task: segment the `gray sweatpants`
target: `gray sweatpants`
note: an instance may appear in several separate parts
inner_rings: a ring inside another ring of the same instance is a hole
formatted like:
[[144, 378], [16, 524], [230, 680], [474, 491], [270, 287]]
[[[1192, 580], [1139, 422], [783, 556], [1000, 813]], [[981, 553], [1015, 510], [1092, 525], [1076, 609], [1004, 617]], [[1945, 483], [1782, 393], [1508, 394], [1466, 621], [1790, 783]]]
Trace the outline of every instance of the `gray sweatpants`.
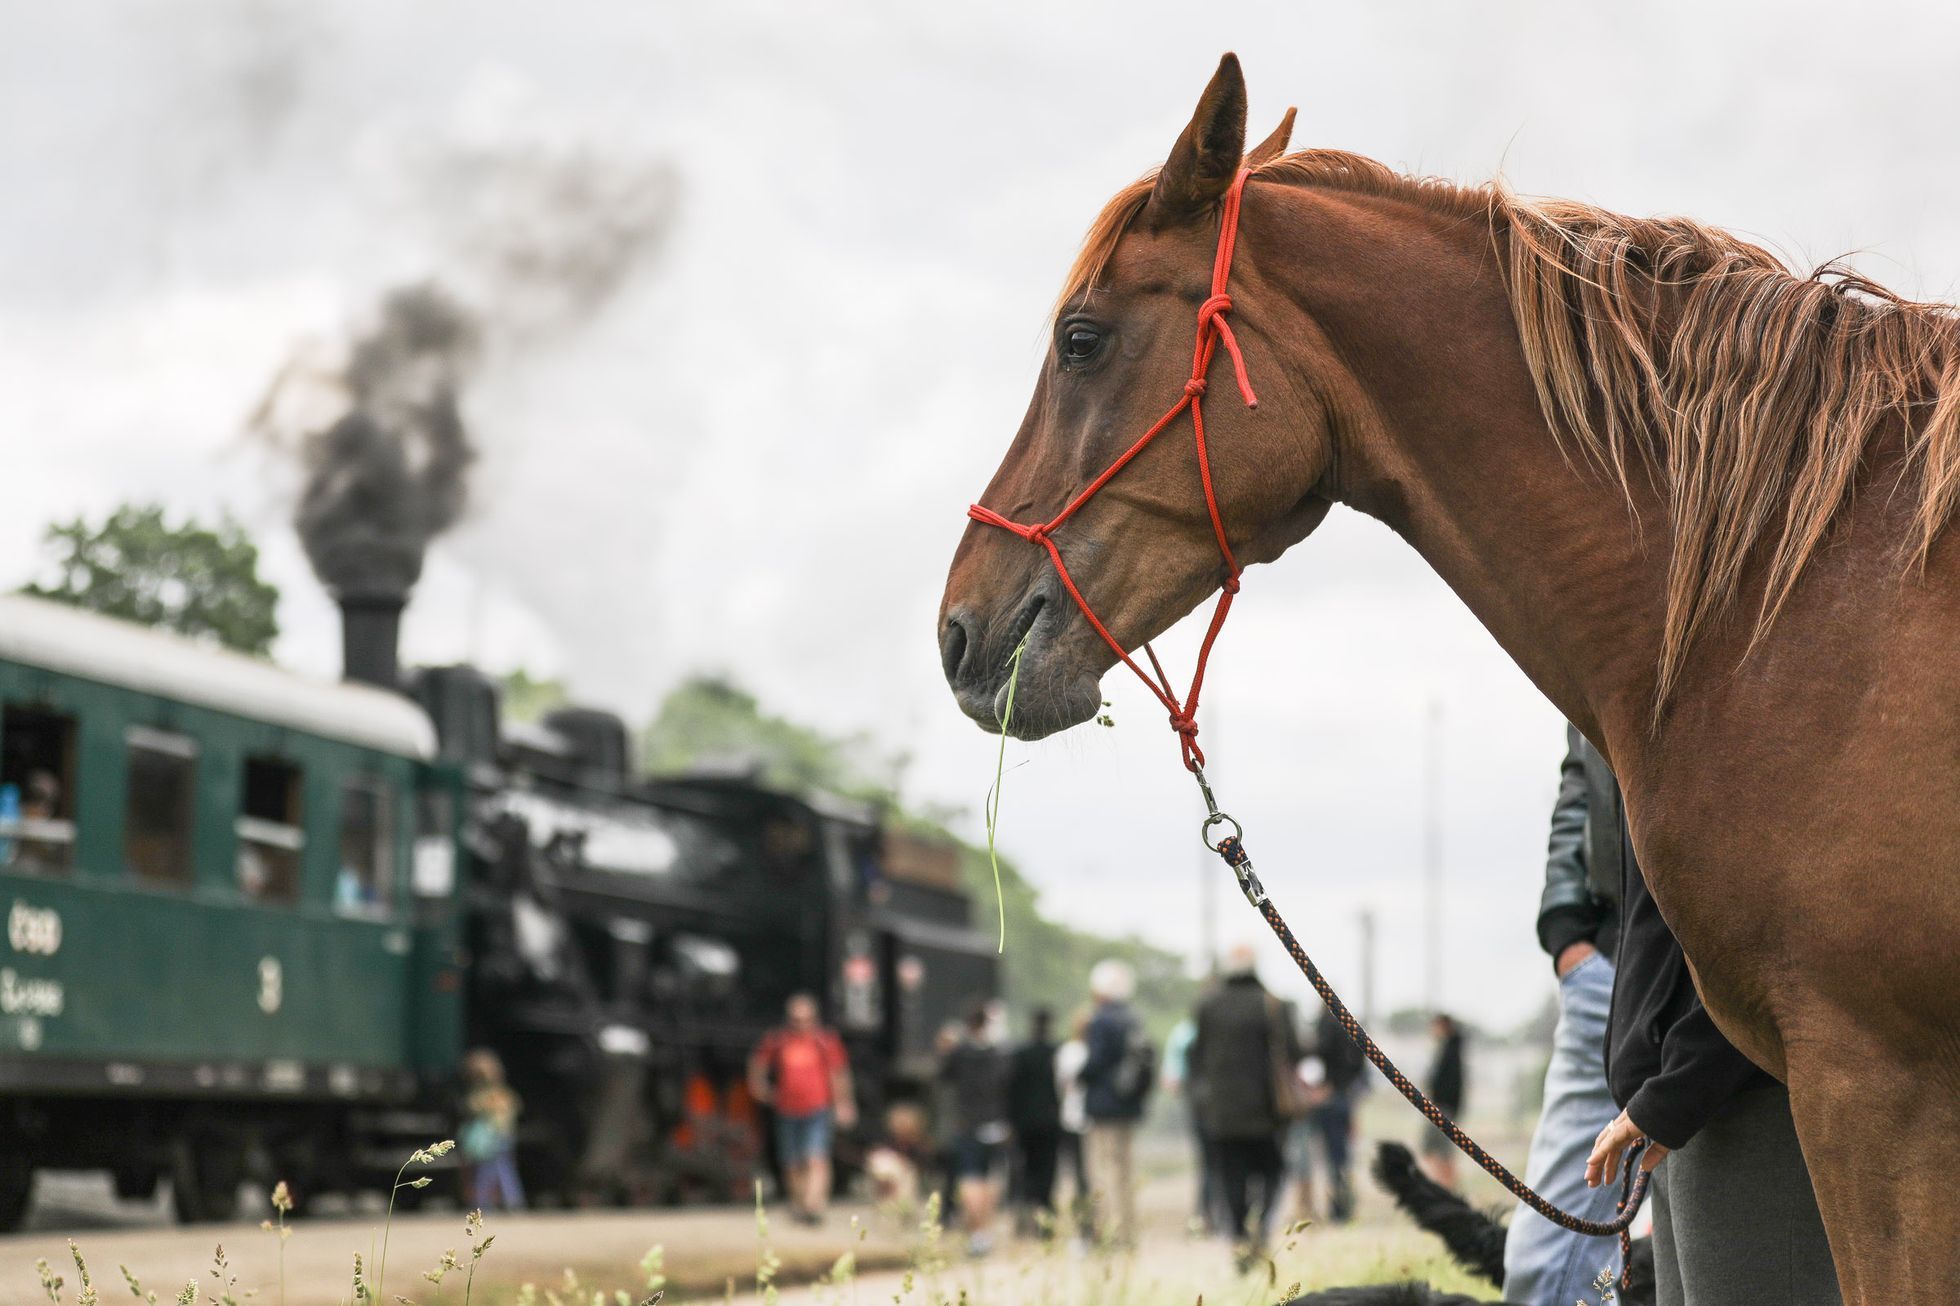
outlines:
[[1652, 1182], [1658, 1306], [1842, 1306], [1834, 1266], [1791, 1118], [1787, 1090], [1771, 1083], [1737, 1095], [1683, 1148], [1662, 1160]]

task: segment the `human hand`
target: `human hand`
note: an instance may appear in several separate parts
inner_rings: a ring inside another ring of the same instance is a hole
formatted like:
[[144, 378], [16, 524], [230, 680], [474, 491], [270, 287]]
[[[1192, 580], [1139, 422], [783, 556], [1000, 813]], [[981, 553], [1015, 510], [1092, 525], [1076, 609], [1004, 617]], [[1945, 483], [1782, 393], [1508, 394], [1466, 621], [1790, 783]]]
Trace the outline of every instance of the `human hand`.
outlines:
[[847, 1100], [840, 1100], [835, 1109], [835, 1120], [838, 1127], [847, 1130], [855, 1127], [858, 1117], [854, 1102]]
[[1597, 949], [1593, 943], [1581, 940], [1568, 945], [1562, 949], [1555, 960], [1555, 970], [1558, 978], [1562, 979], [1586, 960], [1597, 954]]
[[[1587, 1162], [1585, 1179], [1591, 1188], [1615, 1182], [1618, 1175], [1621, 1158], [1629, 1148], [1645, 1139], [1644, 1133], [1631, 1120], [1627, 1112], [1622, 1111], [1598, 1136]], [[1651, 1172], [1669, 1152], [1666, 1147], [1650, 1139], [1646, 1139], [1647, 1146], [1641, 1157], [1642, 1172]]]

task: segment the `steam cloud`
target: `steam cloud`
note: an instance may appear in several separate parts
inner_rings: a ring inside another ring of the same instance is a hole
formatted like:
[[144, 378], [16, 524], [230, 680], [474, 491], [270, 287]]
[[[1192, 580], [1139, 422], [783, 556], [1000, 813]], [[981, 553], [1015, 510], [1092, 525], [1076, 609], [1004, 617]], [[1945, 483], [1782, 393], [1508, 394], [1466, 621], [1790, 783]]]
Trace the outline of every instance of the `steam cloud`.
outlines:
[[277, 377], [252, 424], [259, 433], [296, 456], [305, 479], [294, 523], [316, 575], [335, 596], [406, 597], [420, 576], [427, 550], [467, 509], [469, 471], [479, 452], [463, 417], [462, 398], [484, 355], [494, 354], [500, 371], [600, 314], [671, 227], [678, 185], [665, 160], [597, 145], [591, 132], [565, 131], [530, 104], [504, 100], [448, 135], [403, 146], [399, 173], [440, 257], [441, 277], [390, 291], [380, 302], [378, 324], [351, 344], [344, 365], [324, 369], [302, 354]]
[[333, 425], [306, 436], [300, 448], [307, 479], [296, 513], [296, 528], [315, 573], [338, 598], [359, 595], [405, 598], [420, 576], [428, 544], [457, 520], [466, 501], [467, 472], [474, 456], [458, 406], [458, 393], [477, 357], [480, 332], [474, 317], [432, 284], [394, 291], [383, 301], [379, 325], [353, 346], [343, 380], [351, 406]]

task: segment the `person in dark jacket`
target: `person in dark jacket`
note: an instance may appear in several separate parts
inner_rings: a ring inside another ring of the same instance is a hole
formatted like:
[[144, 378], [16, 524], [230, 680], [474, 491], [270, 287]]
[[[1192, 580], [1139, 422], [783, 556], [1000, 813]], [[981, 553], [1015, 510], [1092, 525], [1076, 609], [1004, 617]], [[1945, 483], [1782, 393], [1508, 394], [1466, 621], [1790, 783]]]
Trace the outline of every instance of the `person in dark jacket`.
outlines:
[[1268, 1225], [1279, 1201], [1283, 1171], [1281, 1136], [1290, 1119], [1289, 1104], [1276, 1101], [1276, 1085], [1280, 1075], [1295, 1075], [1301, 1052], [1290, 1011], [1259, 982], [1253, 948], [1242, 943], [1227, 953], [1222, 984], [1200, 1007], [1190, 1051], [1190, 1075], [1202, 1085], [1206, 1127], [1218, 1152], [1219, 1178], [1230, 1232], [1238, 1244], [1241, 1270], [1249, 1266], [1264, 1247]]
[[[1557, 980], [1557, 1021], [1544, 1080], [1542, 1106], [1528, 1154], [1525, 1183], [1562, 1209], [1593, 1221], [1612, 1220], [1617, 1194], [1586, 1186], [1584, 1170], [1593, 1142], [1618, 1111], [1606, 1080], [1605, 1045], [1618, 936], [1621, 864], [1620, 793], [1609, 766], [1578, 730], [1569, 724], [1557, 798], [1551, 815], [1544, 885], [1536, 925], [1538, 941], [1552, 962]], [[1565, 1230], [1519, 1201], [1511, 1220], [1504, 1250], [1503, 1298], [1523, 1306], [1568, 1306], [1593, 1295], [1592, 1283], [1603, 1273], [1617, 1280], [1621, 1271], [1618, 1243]]]
[[1134, 1132], [1156, 1072], [1140, 1022], [1129, 1005], [1136, 984], [1133, 968], [1119, 959], [1105, 959], [1090, 970], [1089, 986], [1095, 1009], [1085, 1033], [1087, 1055], [1081, 1075], [1087, 1124], [1085, 1146], [1091, 1190], [1090, 1206], [1098, 1239], [1120, 1247], [1132, 1243], [1137, 1229]]
[[[1459, 1119], [1464, 1106], [1465, 1090], [1464, 1038], [1460, 1027], [1451, 1015], [1439, 1012], [1431, 1018], [1431, 1033], [1435, 1041], [1435, 1052], [1426, 1082], [1426, 1094], [1447, 1117]], [[1455, 1188], [1455, 1146], [1440, 1130], [1426, 1129], [1421, 1138], [1421, 1151], [1425, 1168], [1436, 1182], [1451, 1190]]]
[[1350, 1173], [1354, 1130], [1355, 1099], [1368, 1064], [1364, 1055], [1331, 1012], [1323, 1007], [1315, 1025], [1315, 1046], [1325, 1075], [1323, 1095], [1310, 1106], [1306, 1122], [1320, 1139], [1329, 1174], [1328, 1212], [1331, 1223], [1342, 1224], [1352, 1219], [1354, 1202]]
[[1788, 1306], [1840, 1306], [1838, 1280], [1792, 1121], [1787, 1090], [1742, 1055], [1723, 1037], [1701, 1002], [1680, 945], [1659, 912], [1633, 855], [1622, 821], [1621, 890], [1622, 920], [1607, 1049], [1607, 1078], [1621, 1112], [1600, 1134], [1586, 1165], [1589, 1184], [1611, 1187], [1627, 1150], [1643, 1138], [1648, 1145], [1640, 1165], [1654, 1171], [1654, 1243], [1658, 1306], [1730, 1306], [1756, 1302]]
[[1023, 1228], [1046, 1236], [1053, 1228], [1053, 1200], [1062, 1129], [1060, 1093], [1056, 1073], [1057, 1046], [1052, 1035], [1053, 1013], [1045, 1007], [1033, 1012], [1030, 1039], [1011, 1055], [1007, 1087], [1007, 1111], [1018, 1162], [1016, 1196]]
[[992, 1250], [992, 1223], [998, 1203], [998, 1172], [1002, 1148], [1009, 1136], [1007, 1091], [1009, 1067], [1007, 1054], [989, 1040], [989, 1012], [983, 1004], [969, 1014], [962, 1039], [944, 1055], [940, 1076], [949, 1088], [954, 1121], [952, 1175], [963, 1228], [968, 1235], [968, 1250], [975, 1256], [984, 1256]]

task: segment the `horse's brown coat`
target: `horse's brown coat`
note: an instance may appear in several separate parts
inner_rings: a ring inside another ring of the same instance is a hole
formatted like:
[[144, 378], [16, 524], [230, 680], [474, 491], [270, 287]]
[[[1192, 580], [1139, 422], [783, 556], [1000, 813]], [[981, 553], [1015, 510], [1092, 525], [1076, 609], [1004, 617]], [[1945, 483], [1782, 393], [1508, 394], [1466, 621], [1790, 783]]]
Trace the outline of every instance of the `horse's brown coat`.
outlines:
[[[1717, 1021], [1742, 1050], [1790, 1084], [1796, 1118], [1849, 1303], [1941, 1300], [1960, 1280], [1960, 1204], [1943, 1191], [1960, 1163], [1960, 548], [1945, 527], [1960, 466], [1960, 354], [1950, 314], [1771, 271], [1760, 252], [1695, 224], [1656, 224], [1400, 178], [1354, 157], [1320, 153], [1266, 162], [1247, 188], [1231, 297], [1261, 408], [1211, 404], [1206, 419], [1225, 518], [1242, 562], [1272, 561], [1340, 501], [1384, 520], [1424, 556], [1554, 703], [1601, 747], [1623, 780], [1638, 857]], [[1243, 147], [1243, 85], [1228, 56], [1166, 170], [1112, 200], [1065, 292], [1060, 321], [1092, 320], [1108, 333], [1098, 358], [1073, 369], [1052, 358], [984, 503], [1017, 519], [1044, 519], [1154, 418], [1181, 384], [1216, 233], [1213, 200]], [[955, 554], [940, 621], [949, 679], [968, 714], [989, 725], [1006, 655], [1039, 596], [1016, 699], [1015, 730], [1033, 738], [1089, 718], [1113, 656], [1055, 589], [1041, 549], [975, 524]], [[1056, 535], [1084, 592], [1117, 637], [1134, 647], [1203, 601], [1221, 578], [1187, 443], [1166, 435]], [[1702, 375], [1645, 376], [1635, 343]], [[1626, 329], [1588, 338], [1587, 324], [1611, 309]], [[1598, 238], [1625, 256], [1603, 263], [1581, 247]]]

